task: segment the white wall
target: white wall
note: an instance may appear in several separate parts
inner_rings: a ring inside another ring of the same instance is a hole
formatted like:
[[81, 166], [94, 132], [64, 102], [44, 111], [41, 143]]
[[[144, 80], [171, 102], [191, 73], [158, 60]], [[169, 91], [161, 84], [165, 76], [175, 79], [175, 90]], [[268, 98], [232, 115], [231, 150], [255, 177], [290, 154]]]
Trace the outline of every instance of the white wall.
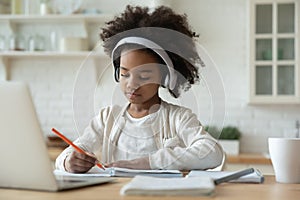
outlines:
[[[239, 127], [242, 133], [241, 144], [241, 152], [268, 152], [267, 142], [267, 138], [271, 136], [283, 136], [295, 130], [295, 121], [300, 119], [300, 105], [264, 105], [256, 106], [248, 104], [249, 87], [249, 40], [248, 36], [249, 28], [249, 20], [248, 1], [234, 0], [196, 0], [187, 0], [185, 1], [173, 1], [173, 5], [177, 11], [186, 13], [189, 17], [190, 21], [196, 32], [200, 34], [199, 42], [206, 48], [217, 65], [223, 78], [224, 82], [226, 97], [226, 112], [225, 125], [235, 125]], [[207, 116], [202, 113], [209, 113], [204, 108], [201, 112], [200, 119], [204, 122], [208, 121]], [[204, 102], [207, 99], [203, 98]]]
[[[287, 129], [291, 131], [295, 126], [296, 119], [300, 119], [300, 107], [295, 105], [275, 105], [253, 106], [248, 105], [249, 81], [248, 48], [249, 50], [248, 37], [248, 25], [249, 21], [248, 14], [247, 1], [235, 0], [172, 0], [172, 7], [179, 12], [186, 13], [190, 21], [196, 32], [200, 34], [199, 42], [206, 48], [217, 65], [220, 72], [223, 78], [226, 96], [226, 110], [225, 125], [235, 125], [239, 127], [242, 133], [241, 146], [241, 152], [267, 152], [267, 138], [270, 136], [283, 136]], [[77, 73], [84, 58], [62, 60], [58, 59], [52, 60], [41, 59], [34, 59], [16, 60], [10, 63], [9, 72], [9, 79], [16, 80], [25, 80], [30, 84], [40, 121], [42, 125], [45, 134], [50, 134], [50, 128], [54, 126], [61, 130], [71, 137], [76, 138], [73, 117], [72, 99], [73, 87]], [[199, 110], [197, 113], [202, 123], [206, 125], [210, 122], [211, 108], [210, 99], [204, 85], [196, 86], [201, 92], [196, 91]], [[128, 1], [112, 1], [108, 4], [105, 0], [97, 1], [84, 1], [86, 7], [96, 7], [103, 10], [103, 12], [118, 12], [122, 10]], [[111, 96], [111, 91], [115, 92], [115, 83], [112, 86], [102, 85], [103, 79], [101, 78], [96, 95], [96, 108], [110, 103]], [[103, 62], [98, 62], [88, 61], [90, 66], [95, 69], [98, 67], [107, 67], [108, 59], [103, 59]], [[108, 68], [104, 76], [109, 83], [113, 83], [112, 76]], [[97, 74], [89, 80], [87, 77], [87, 83], [92, 85], [95, 84], [95, 78], [100, 78]], [[140, 3], [145, 4], [149, 2], [135, 0], [134, 3]]]

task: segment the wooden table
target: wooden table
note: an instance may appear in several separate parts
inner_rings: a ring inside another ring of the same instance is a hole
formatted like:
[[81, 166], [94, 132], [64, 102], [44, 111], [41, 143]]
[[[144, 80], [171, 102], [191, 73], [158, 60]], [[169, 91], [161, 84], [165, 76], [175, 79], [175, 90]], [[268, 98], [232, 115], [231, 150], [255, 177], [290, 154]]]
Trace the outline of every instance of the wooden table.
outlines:
[[0, 199], [3, 200], [136, 200], [140, 199], [145, 200], [151, 200], [155, 199], [162, 200], [176, 200], [197, 199], [236, 200], [254, 200], [258, 199], [269, 200], [300, 200], [300, 184], [284, 184], [276, 183], [274, 176], [266, 176], [266, 181], [262, 184], [252, 184], [230, 183], [226, 183], [216, 186], [216, 190], [214, 196], [206, 197], [171, 196], [167, 197], [158, 196], [160, 197], [146, 196], [122, 196], [119, 194], [120, 188], [130, 180], [130, 178], [120, 178], [114, 183], [107, 184], [72, 190], [54, 193], [48, 192], [28, 191], [24, 190], [4, 189], [0, 189]]
[[252, 154], [240, 153], [242, 154], [234, 155], [227, 155], [227, 162], [233, 164], [259, 164], [272, 165], [271, 160], [269, 157], [264, 156], [261, 154]]
[[224, 170], [229, 171], [235, 171], [251, 167], [260, 170], [263, 174], [268, 175], [274, 175], [274, 170], [270, 158], [262, 154], [244, 153], [240, 153], [242, 154], [234, 155], [227, 155], [226, 163], [225, 166]]

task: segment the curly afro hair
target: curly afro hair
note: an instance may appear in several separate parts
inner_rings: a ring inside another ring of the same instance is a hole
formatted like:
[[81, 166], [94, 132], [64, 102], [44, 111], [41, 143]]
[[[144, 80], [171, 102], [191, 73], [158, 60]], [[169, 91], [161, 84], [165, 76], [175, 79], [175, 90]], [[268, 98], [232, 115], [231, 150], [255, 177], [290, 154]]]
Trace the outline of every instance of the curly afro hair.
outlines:
[[[167, 88], [171, 95], [176, 98], [180, 96], [182, 90], [186, 91], [192, 87], [190, 86], [199, 80], [199, 76], [198, 67], [199, 65], [204, 66], [197, 52], [193, 38], [199, 37], [196, 33], [191, 30], [187, 21], [187, 16], [185, 15], [176, 14], [171, 8], [163, 6], [158, 7], [151, 12], [148, 7], [143, 7], [137, 6], [135, 7], [128, 5], [123, 13], [116, 17], [112, 20], [108, 21], [100, 34], [100, 37], [103, 41], [104, 51], [110, 56], [117, 43], [123, 38], [133, 36], [146, 38], [151, 40], [156, 43], [164, 49], [165, 49], [173, 64], [175, 70], [178, 75], [176, 86], [174, 89]], [[175, 32], [181, 35], [180, 39], [175, 39], [166, 35], [162, 35], [160, 31], [153, 31], [153, 28], [158, 28]], [[158, 62], [162, 62], [160, 58]], [[133, 30], [139, 30], [137, 31], [131, 31]]]

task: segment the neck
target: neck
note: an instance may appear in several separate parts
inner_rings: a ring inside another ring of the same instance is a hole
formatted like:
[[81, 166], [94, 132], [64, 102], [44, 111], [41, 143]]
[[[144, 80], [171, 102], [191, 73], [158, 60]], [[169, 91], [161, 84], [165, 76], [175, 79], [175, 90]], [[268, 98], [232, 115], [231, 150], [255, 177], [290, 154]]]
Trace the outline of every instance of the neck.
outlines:
[[133, 117], [138, 118], [140, 118], [155, 112], [159, 109], [161, 101], [161, 99], [157, 96], [159, 95], [155, 95], [155, 96], [148, 100], [148, 101], [141, 104], [137, 104], [131, 103], [128, 108], [127, 110], [129, 114]]

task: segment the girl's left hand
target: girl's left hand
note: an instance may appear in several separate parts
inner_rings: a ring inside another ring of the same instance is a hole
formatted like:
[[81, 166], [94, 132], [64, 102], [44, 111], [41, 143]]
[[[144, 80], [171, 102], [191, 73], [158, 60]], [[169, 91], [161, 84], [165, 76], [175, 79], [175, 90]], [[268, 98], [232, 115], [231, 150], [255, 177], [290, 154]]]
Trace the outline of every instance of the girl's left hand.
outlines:
[[122, 160], [110, 163], [105, 165], [105, 167], [118, 167], [122, 168], [137, 169], [150, 169], [149, 158], [147, 157], [142, 157], [144, 158], [140, 158], [131, 160]]

